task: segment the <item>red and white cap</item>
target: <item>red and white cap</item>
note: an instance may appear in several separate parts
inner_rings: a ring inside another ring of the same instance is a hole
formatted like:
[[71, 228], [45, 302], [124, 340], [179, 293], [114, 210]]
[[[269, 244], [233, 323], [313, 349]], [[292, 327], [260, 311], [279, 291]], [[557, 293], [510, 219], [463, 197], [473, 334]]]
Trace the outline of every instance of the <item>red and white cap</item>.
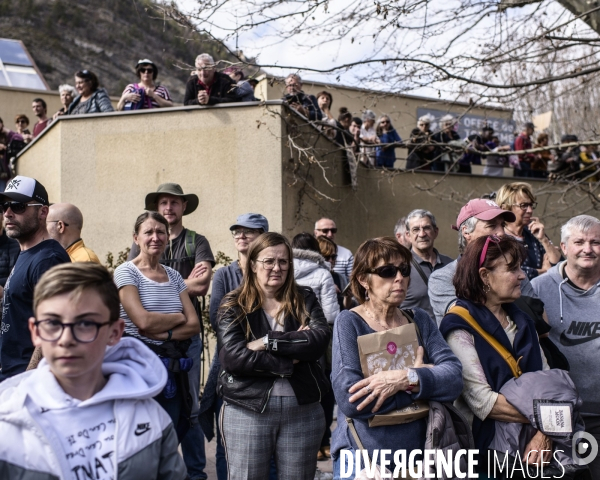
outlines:
[[456, 225], [452, 225], [452, 229], [459, 231], [459, 226], [464, 222], [470, 218], [473, 217], [483, 221], [488, 221], [502, 215], [507, 222], [513, 222], [517, 219], [513, 212], [501, 209], [493, 200], [485, 199], [474, 199], [469, 201], [466, 205], [462, 207], [458, 216]]

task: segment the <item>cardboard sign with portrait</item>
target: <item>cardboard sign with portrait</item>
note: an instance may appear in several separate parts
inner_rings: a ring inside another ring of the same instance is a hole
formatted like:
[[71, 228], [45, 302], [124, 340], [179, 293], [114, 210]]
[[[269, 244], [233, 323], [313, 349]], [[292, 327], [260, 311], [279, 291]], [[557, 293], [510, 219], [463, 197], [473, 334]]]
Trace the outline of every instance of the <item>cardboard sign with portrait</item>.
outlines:
[[[382, 371], [395, 370], [403, 370], [414, 365], [419, 344], [416, 329], [414, 323], [383, 331], [358, 337], [358, 342], [362, 373], [366, 378]], [[426, 417], [429, 411], [428, 401], [417, 400], [403, 409], [394, 411], [381, 415], [376, 415], [369, 420], [369, 426], [393, 425], [407, 423]]]

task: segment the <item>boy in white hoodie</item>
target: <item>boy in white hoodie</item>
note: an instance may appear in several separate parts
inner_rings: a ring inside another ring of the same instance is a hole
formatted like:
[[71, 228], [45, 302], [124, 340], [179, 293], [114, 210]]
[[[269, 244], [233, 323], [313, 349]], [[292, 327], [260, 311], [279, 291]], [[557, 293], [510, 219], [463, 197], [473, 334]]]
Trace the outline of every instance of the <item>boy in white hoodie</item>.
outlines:
[[123, 320], [119, 319], [119, 302], [118, 291], [108, 271], [103, 266], [87, 263], [60, 264], [46, 272], [37, 284], [34, 295], [34, 316], [28, 320], [33, 344], [40, 347], [44, 356], [37, 369], [16, 376], [0, 384], [0, 478], [40, 479], [95, 479], [99, 480], [168, 479], [184, 479], [187, 471], [177, 450], [176, 434], [168, 415], [152, 398], [162, 390], [167, 380], [167, 371], [156, 355], [139, 341], [132, 338], [121, 339], [124, 328]]

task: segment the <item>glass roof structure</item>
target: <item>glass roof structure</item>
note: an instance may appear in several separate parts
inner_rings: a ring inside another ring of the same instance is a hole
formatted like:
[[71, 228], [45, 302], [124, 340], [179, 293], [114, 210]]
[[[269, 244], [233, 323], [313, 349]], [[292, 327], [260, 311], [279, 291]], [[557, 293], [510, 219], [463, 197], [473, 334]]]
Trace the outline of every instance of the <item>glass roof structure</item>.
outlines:
[[22, 42], [18, 40], [0, 38], [0, 86], [4, 86], [42, 90], [49, 90], [48, 86], [32, 58]]

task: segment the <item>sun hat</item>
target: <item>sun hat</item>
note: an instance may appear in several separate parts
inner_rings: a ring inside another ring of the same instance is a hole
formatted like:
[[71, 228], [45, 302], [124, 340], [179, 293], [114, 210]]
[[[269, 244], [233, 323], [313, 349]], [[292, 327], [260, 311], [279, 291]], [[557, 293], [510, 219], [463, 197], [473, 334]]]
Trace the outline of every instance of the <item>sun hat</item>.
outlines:
[[151, 211], [158, 211], [157, 200], [160, 195], [165, 194], [181, 197], [185, 201], [187, 202], [187, 206], [183, 215], [188, 215], [195, 211], [199, 204], [199, 199], [197, 195], [193, 194], [184, 194], [181, 185], [174, 183], [165, 183], [158, 186], [157, 192], [153, 192], [146, 195], [145, 202], [145, 209]]

